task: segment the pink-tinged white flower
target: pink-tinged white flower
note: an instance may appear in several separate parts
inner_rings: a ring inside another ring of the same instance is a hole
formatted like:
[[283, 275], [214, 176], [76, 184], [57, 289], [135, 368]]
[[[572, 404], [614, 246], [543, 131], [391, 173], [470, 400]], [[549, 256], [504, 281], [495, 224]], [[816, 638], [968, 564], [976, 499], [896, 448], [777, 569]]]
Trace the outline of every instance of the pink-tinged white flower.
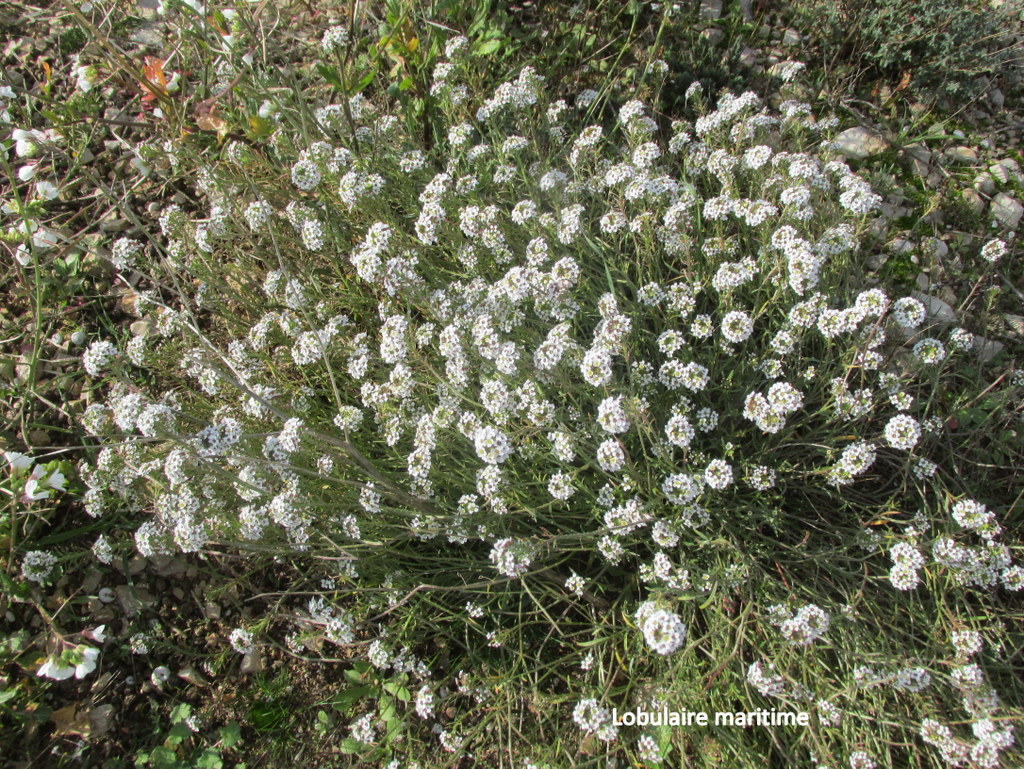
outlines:
[[73, 676], [78, 679], [82, 679], [96, 669], [99, 649], [83, 645], [78, 645], [48, 659], [37, 671], [37, 675], [51, 678], [55, 680], [65, 680]]
[[36, 196], [43, 200], [53, 200], [58, 196], [59, 191], [56, 185], [49, 181], [45, 180], [40, 180], [35, 183], [35, 188]]
[[34, 161], [19, 168], [17, 176], [18, 175], [19, 180], [26, 183], [33, 180], [37, 171], [38, 163]]
[[62, 472], [58, 469], [53, 471], [53, 472], [45, 482], [46, 485], [55, 490], [59, 491], [63, 491], [66, 482], [66, 478]]
[[32, 458], [24, 454], [17, 452], [4, 452], [4, 458], [8, 463], [11, 470], [19, 471], [29, 469], [33, 462]]
[[30, 478], [26, 483], [23, 496], [24, 501], [31, 502], [42, 500], [50, 497], [50, 490], [40, 490], [41, 483], [36, 478]]
[[84, 93], [89, 92], [95, 83], [98, 76], [98, 72], [95, 66], [88, 65], [83, 65], [75, 68], [72, 73], [76, 79], [76, 88]]
[[38, 676], [51, 678], [55, 680], [65, 680], [75, 674], [75, 667], [64, 664], [59, 658], [49, 658], [40, 667], [37, 672]]
[[46, 473], [45, 468], [41, 465], [37, 465], [33, 468], [28, 480], [25, 485], [23, 499], [28, 502], [36, 501], [49, 498], [50, 494], [49, 490], [43, 488], [44, 484], [40, 481]]
[[75, 665], [75, 677], [80, 680], [96, 669], [97, 665], [96, 661], [99, 655], [99, 649], [92, 647], [80, 646], [75, 648], [81, 655], [79, 662]]
[[47, 139], [46, 133], [36, 130], [15, 129], [10, 136], [15, 142], [15, 154], [19, 157], [32, 157], [38, 150], [38, 145]]

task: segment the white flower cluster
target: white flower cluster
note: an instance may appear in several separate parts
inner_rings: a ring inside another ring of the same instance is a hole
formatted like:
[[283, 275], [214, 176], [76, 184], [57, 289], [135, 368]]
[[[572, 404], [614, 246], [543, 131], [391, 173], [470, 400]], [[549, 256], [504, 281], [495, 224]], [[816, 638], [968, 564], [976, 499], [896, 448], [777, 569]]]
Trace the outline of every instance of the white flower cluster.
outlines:
[[668, 655], [682, 647], [686, 637], [686, 626], [679, 616], [650, 602], [644, 602], [638, 609], [635, 616], [637, 624], [641, 629], [648, 645], [652, 650], [661, 655]]
[[109, 341], [101, 340], [92, 343], [83, 355], [83, 367], [89, 376], [97, 377], [120, 355], [115, 345]]
[[917, 571], [925, 565], [925, 560], [917, 548], [907, 542], [901, 542], [894, 545], [890, 550], [890, 556], [894, 564], [890, 571], [889, 578], [892, 585], [898, 590], [905, 591], [916, 588], [921, 580]]
[[[170, 209], [160, 223], [182, 285], [199, 287], [176, 303], [149, 301], [154, 333], [125, 352], [130, 361], [155, 367], [169, 358], [181, 367], [113, 387], [82, 419], [103, 444], [83, 474], [89, 513], [146, 514], [134, 537], [139, 553], [199, 552], [213, 542], [261, 540], [301, 552], [341, 540], [347, 554], [336, 584], [354, 584], [347, 612], [314, 597], [295, 623], [340, 645], [363, 640], [368, 617], [387, 617], [363, 651], [373, 667], [410, 673], [420, 719], [448, 709], [447, 686], [396, 645], [398, 633], [416, 633], [413, 586], [434, 584], [415, 548], [428, 548], [490, 575], [502, 590], [524, 590], [523, 576], [559, 564], [580, 571], [554, 585], [577, 608], [604, 600], [609, 585], [641, 583], [650, 593], [634, 622], [655, 660], [684, 650], [688, 627], [675, 608], [681, 591], [718, 596], [728, 612], [737, 586], [785, 571], [785, 563], [749, 568], [801, 514], [823, 518], [796, 524], [815, 548], [824, 519], [852, 535], [878, 512], [864, 502], [882, 481], [900, 500], [940, 489], [949, 469], [940, 460], [945, 402], [926, 390], [975, 339], [965, 330], [916, 336], [931, 308], [914, 295], [893, 301], [881, 287], [845, 293], [858, 278], [866, 239], [862, 218], [881, 202], [865, 181], [826, 152], [788, 151], [828, 125], [794, 101], [771, 113], [754, 94], [723, 94], [712, 110], [698, 87], [686, 92], [701, 116], [663, 141], [649, 107], [630, 100], [604, 125], [581, 125], [594, 93], [563, 101], [548, 97], [542, 76], [526, 67], [473, 111], [464, 77], [470, 41], [456, 37], [432, 72], [436, 146], [426, 149], [404, 119], [362, 96], [313, 110], [318, 139], [304, 142], [282, 119], [268, 150], [281, 166], [276, 186], [251, 178], [228, 206], [212, 171], [202, 184], [210, 215], [197, 221]], [[962, 499], [949, 507], [956, 535], [931, 539], [928, 515], [894, 534], [879, 525], [862, 560], [873, 582], [886, 575], [899, 592], [918, 587], [929, 554], [928, 579], [966, 587], [1024, 589], [1024, 570], [1014, 565], [992, 511]], [[836, 697], [766, 659], [759, 643], [783, 647], [783, 659], [808, 657], [834, 621], [825, 608], [812, 604], [769, 612], [777, 633], [748, 633], [746, 681], [762, 696], [831, 703]], [[209, 271], [211, 249], [228, 234], [254, 247], [231, 268], [247, 278], [240, 288]], [[572, 718], [584, 731], [612, 741], [617, 732], [601, 702], [578, 694]], [[905, 695], [925, 693], [931, 673], [899, 661], [885, 679]], [[481, 591], [458, 599], [474, 629], [493, 618], [494, 604]], [[93, 377], [108, 369], [119, 350], [102, 341], [87, 349], [82, 363]], [[962, 658], [952, 679], [979, 702], [987, 691]], [[504, 625], [480, 629], [481, 644], [500, 647], [522, 630]], [[353, 738], [374, 743], [379, 724], [366, 715], [353, 722]], [[152, 249], [116, 245], [119, 260], [142, 265]], [[350, 41], [340, 27], [322, 39], [331, 56]], [[249, 650], [254, 640], [240, 627], [231, 633], [232, 647]], [[460, 737], [436, 726], [444, 750], [458, 750]], [[175, 377], [183, 384], [160, 394], [151, 383]], [[694, 542], [727, 543], [712, 558]], [[361, 569], [368, 551], [383, 557]]]
[[770, 621], [779, 628], [780, 634], [791, 644], [801, 646], [808, 646], [826, 633], [830, 625], [830, 616], [817, 605], [809, 604], [802, 607], [794, 613], [781, 606], [772, 607]]
[[520, 577], [528, 571], [531, 562], [535, 554], [534, 546], [530, 542], [511, 538], [505, 538], [494, 543], [490, 555], [490, 559], [499, 573], [507, 577], [516, 578]]

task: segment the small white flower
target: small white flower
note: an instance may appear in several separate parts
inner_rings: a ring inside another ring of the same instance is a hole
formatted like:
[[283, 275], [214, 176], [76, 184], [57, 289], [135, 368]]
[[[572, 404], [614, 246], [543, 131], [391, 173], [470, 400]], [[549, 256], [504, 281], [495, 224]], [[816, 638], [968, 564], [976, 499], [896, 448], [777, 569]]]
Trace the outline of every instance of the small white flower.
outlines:
[[26, 470], [32, 466], [32, 458], [24, 454], [16, 452], [4, 452], [4, 457], [9, 465], [11, 470]]
[[35, 190], [36, 194], [40, 199], [47, 200], [52, 200], [56, 198], [59, 193], [58, 187], [51, 182], [44, 180], [40, 180], [35, 182]]
[[251, 633], [242, 628], [236, 628], [230, 633], [229, 640], [234, 650], [241, 654], [249, 654], [255, 650], [255, 646], [253, 642], [253, 637]]
[[686, 626], [678, 616], [666, 610], [656, 609], [643, 621], [642, 628], [645, 639], [650, 647], [659, 654], [666, 655], [678, 650], [684, 643], [686, 636]]
[[37, 675], [51, 678], [55, 680], [65, 680], [75, 674], [75, 666], [65, 664], [58, 658], [51, 657], [44, 662], [37, 671]]
[[904, 414], [900, 414], [889, 420], [884, 429], [884, 434], [887, 441], [893, 448], [908, 450], [912, 449], [918, 442], [921, 436], [921, 428], [916, 419]]

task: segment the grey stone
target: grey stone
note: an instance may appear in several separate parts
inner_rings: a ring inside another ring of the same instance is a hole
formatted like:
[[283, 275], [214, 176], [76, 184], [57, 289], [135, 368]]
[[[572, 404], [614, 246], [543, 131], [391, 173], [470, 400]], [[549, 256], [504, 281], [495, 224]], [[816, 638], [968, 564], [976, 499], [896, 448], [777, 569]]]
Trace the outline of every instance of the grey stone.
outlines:
[[263, 670], [263, 659], [259, 649], [246, 653], [243, 657], [240, 667], [240, 672], [247, 674], [257, 673]]
[[890, 226], [889, 221], [883, 216], [879, 216], [872, 221], [868, 228], [868, 232], [875, 240], [881, 240], [885, 238], [888, 233]]
[[921, 241], [921, 249], [922, 253], [933, 258], [934, 260], [941, 261], [949, 254], [949, 246], [943, 241], [938, 238], [928, 237]]
[[839, 153], [848, 158], [861, 160], [866, 159], [885, 151], [890, 145], [888, 141], [877, 132], [861, 126], [857, 126], [846, 130], [836, 136], [833, 145]]
[[178, 676], [189, 683], [196, 686], [206, 686], [210, 683], [195, 668], [190, 665], [188, 665], [177, 672]]
[[130, 40], [140, 45], [155, 48], [163, 48], [165, 41], [165, 35], [158, 27], [158, 25], [151, 23], [145, 23], [133, 32], [130, 36]]
[[990, 340], [980, 335], [974, 335], [974, 343], [972, 349], [975, 353], [980, 361], [984, 363], [990, 362], [994, 358], [1004, 349], [1005, 345], [1002, 343], [994, 340]]
[[931, 277], [927, 273], [921, 272], [916, 277], [915, 281], [919, 289], [923, 292], [928, 291], [932, 285]]
[[1024, 182], [1024, 176], [1022, 176], [1020, 167], [1016, 160], [1011, 158], [1007, 158], [999, 161], [989, 167], [989, 171], [1000, 183], [1004, 184], [1008, 183], [1011, 179], [1019, 183]]
[[991, 214], [1000, 225], [1012, 230], [1016, 229], [1024, 212], [1024, 208], [1019, 201], [1003, 193], [998, 193], [992, 201], [991, 208]]
[[130, 617], [137, 616], [143, 608], [149, 607], [155, 605], [156, 601], [155, 597], [144, 588], [137, 588], [126, 584], [115, 587], [115, 592], [117, 599], [126, 615]]
[[792, 28], [787, 28], [783, 34], [782, 41], [782, 46], [799, 46], [802, 40], [800, 33]]
[[996, 163], [989, 167], [989, 173], [992, 178], [1002, 184], [1008, 183], [1010, 176], [1008, 168], [1000, 163]]
[[976, 177], [974, 181], [974, 189], [983, 194], [991, 196], [996, 190], [995, 178], [988, 172], [981, 172]]
[[876, 252], [868, 255], [866, 262], [867, 267], [874, 271], [880, 270], [885, 264], [888, 261], [889, 255], [882, 252]]
[[977, 150], [964, 146], [958, 146], [946, 150], [944, 154], [947, 159], [954, 163], [966, 165], [976, 165], [979, 161]]
[[912, 296], [920, 301], [924, 304], [927, 314], [927, 322], [936, 324], [949, 325], [957, 322], [957, 317], [953, 308], [948, 304], [939, 298], [920, 292], [912, 292]]
[[985, 210], [985, 202], [976, 190], [968, 188], [961, 191], [962, 197], [970, 212], [977, 216], [981, 216]]
[[993, 105], [997, 109], [1002, 109], [1005, 103], [1005, 96], [1002, 91], [997, 88], [991, 90], [989, 93], [989, 98]]
[[909, 161], [911, 171], [916, 175], [925, 179], [931, 173], [933, 164], [933, 154], [924, 144], [917, 144], [906, 147], [904, 151], [906, 157]]
[[710, 44], [708, 45], [716, 46], [721, 42], [724, 36], [723, 30], [717, 27], [710, 27], [701, 31], [700, 35]]
[[1012, 334], [1017, 337], [1024, 337], [1024, 316], [1007, 313], [1003, 313], [1003, 318]]
[[895, 255], [908, 254], [913, 252], [915, 248], [915, 244], [910, 240], [903, 238], [896, 238], [887, 244], [886, 248], [890, 253]]
[[720, 18], [722, 14], [722, 0], [701, 0], [700, 11], [700, 18], [704, 20], [716, 20]]
[[740, 52], [738, 60], [741, 65], [745, 67], [751, 67], [757, 62], [758, 54], [756, 50], [745, 45]]
[[95, 739], [103, 736], [111, 730], [115, 711], [113, 704], [104, 704], [90, 709], [88, 715], [90, 727], [89, 738]]
[[113, 212], [102, 219], [99, 225], [99, 229], [104, 232], [122, 232], [130, 228], [131, 224], [127, 219], [119, 217]]
[[155, 572], [160, 576], [165, 577], [179, 577], [185, 574], [186, 568], [186, 564], [181, 560], [169, 555], [164, 555], [158, 554], [150, 557], [151, 562]]

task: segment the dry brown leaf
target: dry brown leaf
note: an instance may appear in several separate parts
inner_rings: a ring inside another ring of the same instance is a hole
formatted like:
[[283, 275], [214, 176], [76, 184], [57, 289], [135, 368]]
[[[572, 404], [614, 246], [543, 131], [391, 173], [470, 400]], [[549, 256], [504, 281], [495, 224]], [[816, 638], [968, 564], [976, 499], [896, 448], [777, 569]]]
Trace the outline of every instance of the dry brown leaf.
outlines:
[[93, 728], [89, 718], [89, 713], [85, 708], [80, 709], [77, 704], [72, 704], [52, 712], [51, 720], [55, 723], [54, 735], [67, 735], [76, 734], [86, 738]]

